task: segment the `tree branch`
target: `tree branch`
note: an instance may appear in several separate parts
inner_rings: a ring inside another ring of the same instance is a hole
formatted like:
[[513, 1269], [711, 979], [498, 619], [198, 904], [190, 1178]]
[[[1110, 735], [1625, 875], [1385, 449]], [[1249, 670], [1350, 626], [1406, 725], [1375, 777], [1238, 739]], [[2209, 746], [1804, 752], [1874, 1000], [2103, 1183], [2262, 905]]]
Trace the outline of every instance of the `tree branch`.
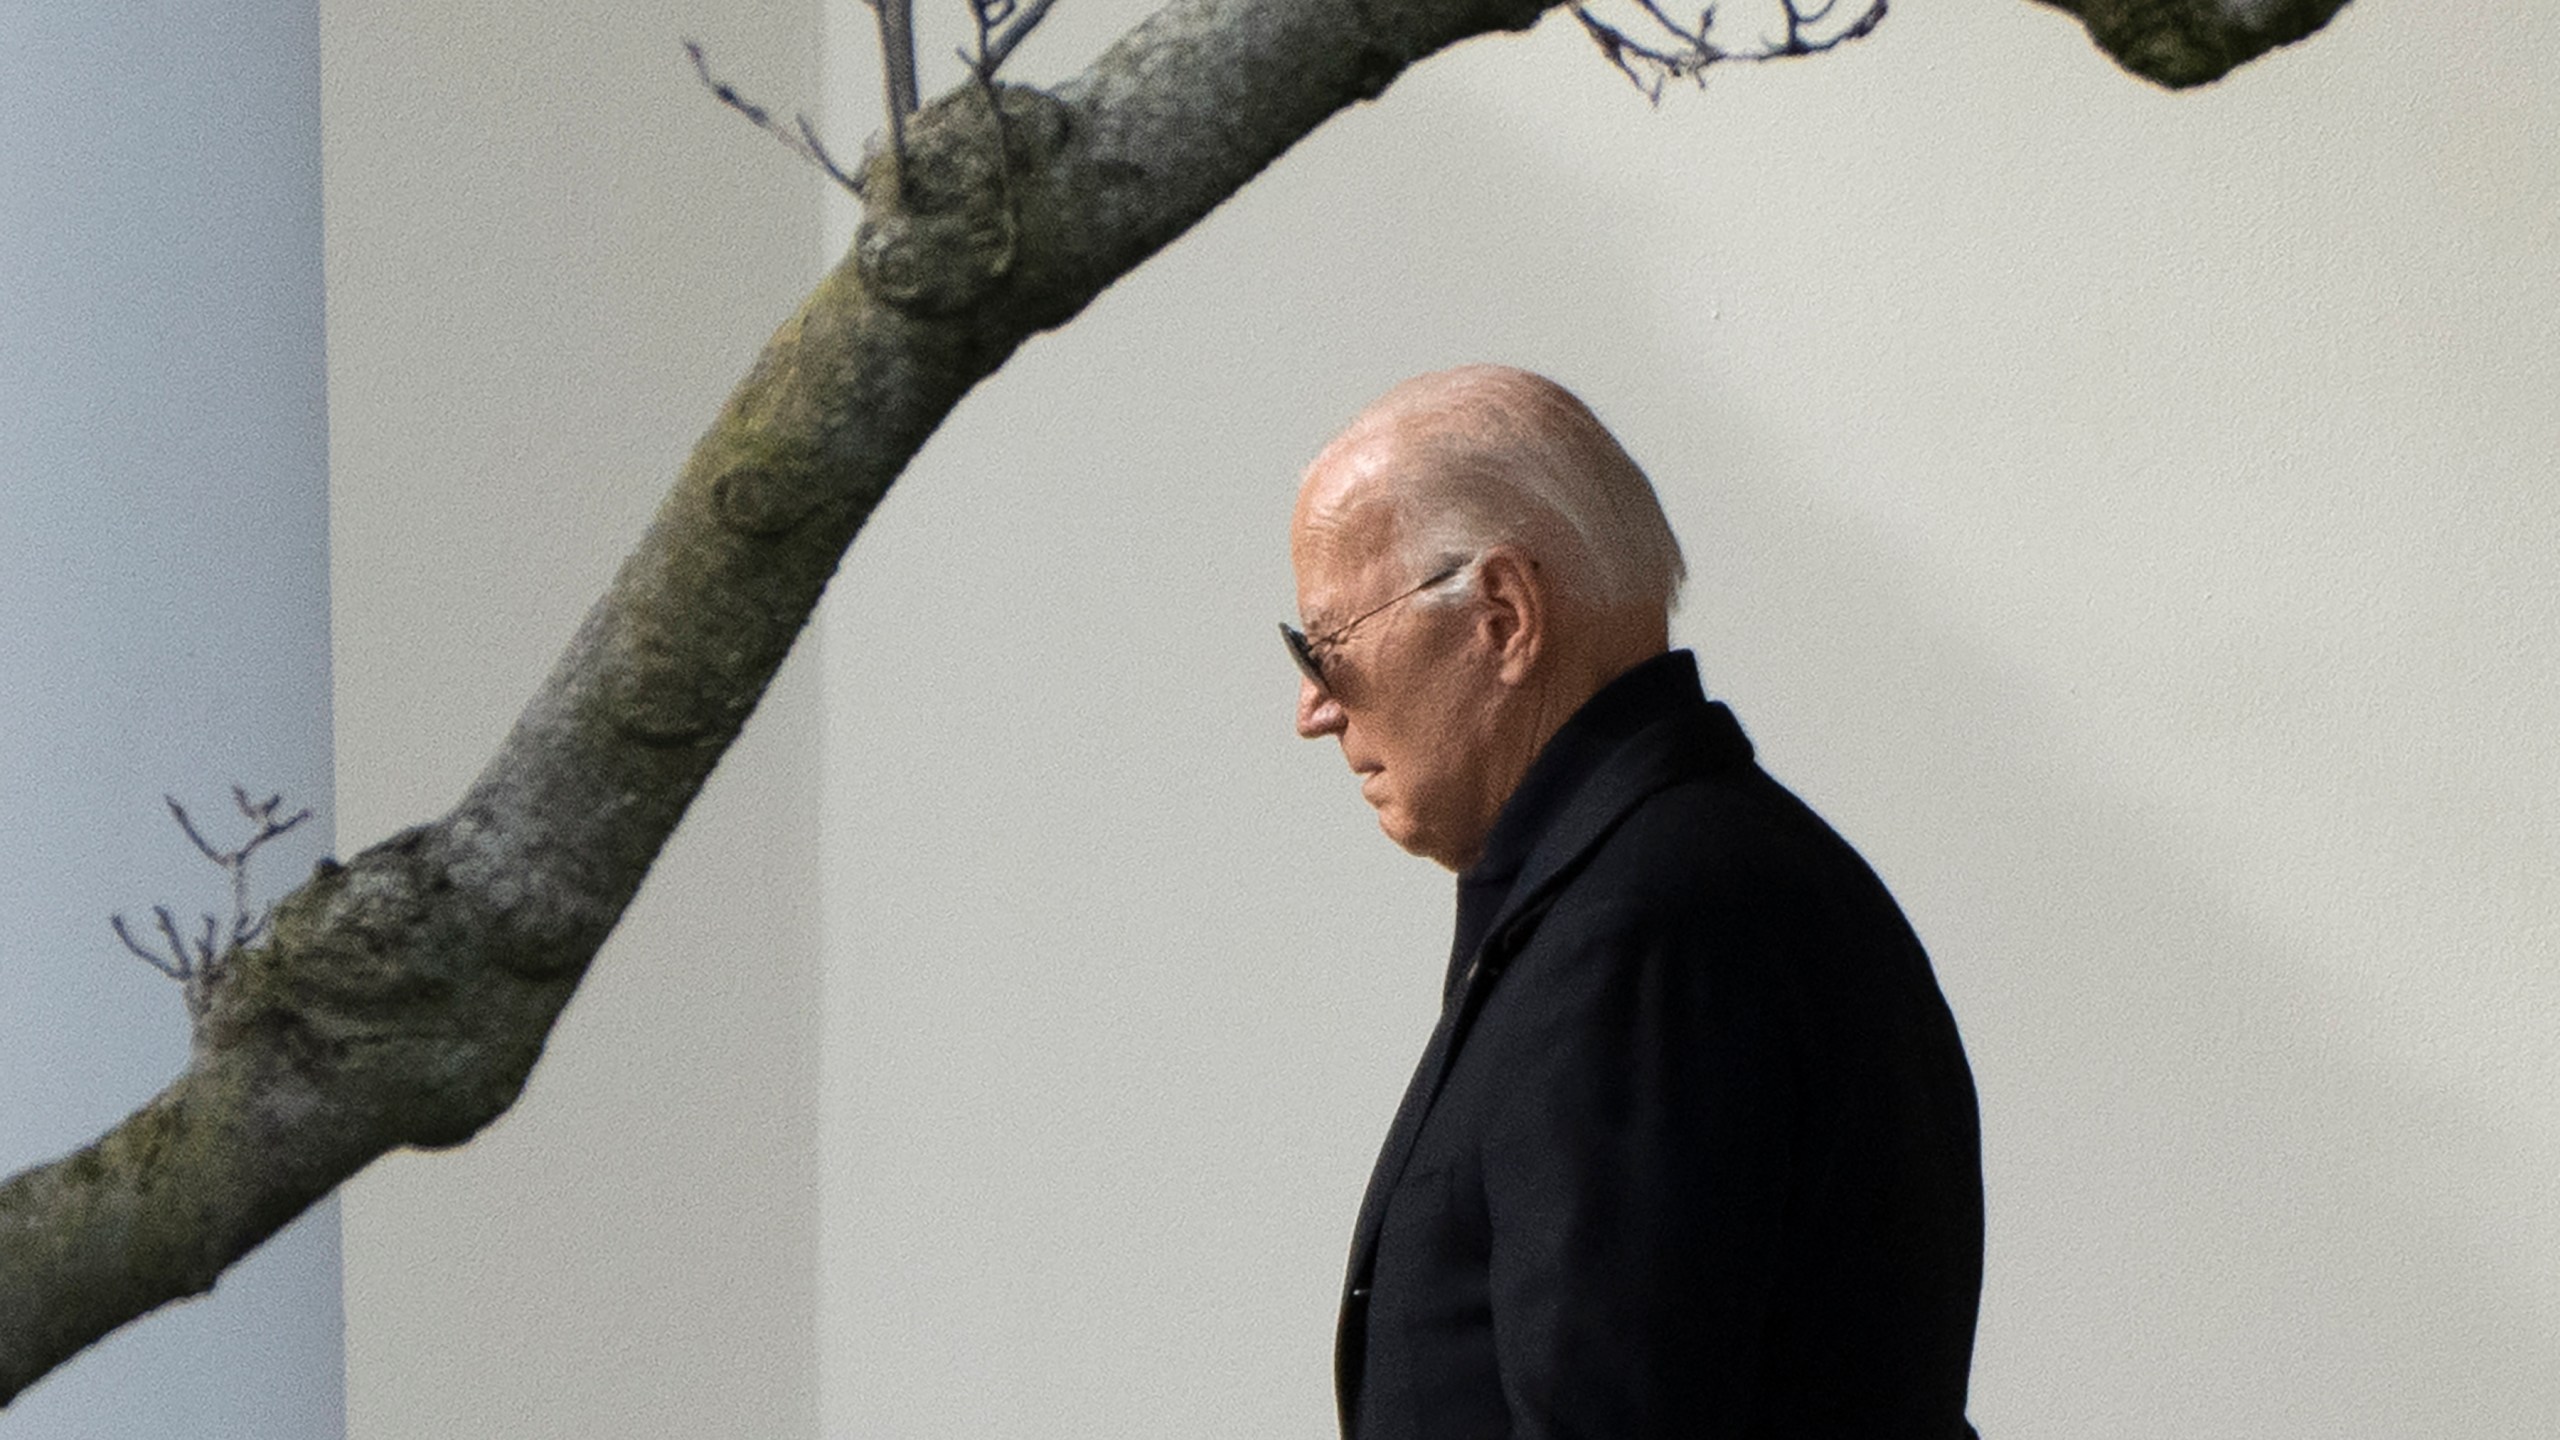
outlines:
[[877, 16], [883, 67], [886, 113], [892, 152], [903, 165], [907, 152], [907, 120], [920, 108], [912, 22], [912, 0], [865, 0]]
[[859, 183], [840, 168], [823, 144], [806, 114], [795, 114], [793, 126], [786, 128], [777, 123], [766, 108], [752, 101], [728, 83], [716, 79], [710, 71], [704, 51], [699, 43], [688, 39], [682, 44], [701, 82], [724, 105], [750, 121], [806, 161], [816, 166], [842, 187], [859, 196]]
[[2170, 89], [2186, 88], [2219, 80], [2233, 69], [2273, 49], [2300, 40], [2324, 27], [2346, 4], [2348, 0], [2038, 0], [2080, 18], [2096, 44], [2127, 70]]
[[173, 979], [184, 981], [191, 972], [184, 949], [178, 950], [174, 961], [143, 945], [134, 938], [121, 914], [111, 917], [111, 928], [129, 951]]
[[136, 941], [121, 915], [111, 916], [111, 927], [126, 948], [185, 986], [190, 1009], [201, 1009], [209, 986], [216, 981], [226, 952], [251, 944], [264, 930], [268, 916], [249, 906], [248, 867], [257, 850], [311, 818], [307, 809], [279, 818], [281, 795], [253, 802], [245, 788], [235, 784], [231, 789], [238, 810], [255, 828], [249, 838], [233, 850], [219, 850], [203, 836], [182, 804], [170, 795], [163, 799], [177, 826], [200, 853], [226, 872], [233, 900], [233, 915], [227, 943], [223, 941], [218, 918], [205, 914], [203, 935], [191, 942], [182, 936], [168, 907], [154, 906], [158, 927], [169, 949], [166, 957]]
[[[983, 72], [991, 77], [1030, 32], [1036, 28], [1054, 4], [1056, 0], [1032, 0], [1004, 28], [991, 45], [982, 44]], [[982, 6], [979, 13], [983, 16], [986, 12]]]
[[881, 40], [887, 108], [893, 124], [916, 112], [920, 106], [912, 17], [912, 0], [865, 0], [877, 14]]
[[[904, 187], [874, 184], [857, 247], [777, 333], [692, 455], [652, 524], [488, 765], [450, 813], [317, 872], [276, 907], [265, 941], [234, 954], [195, 1015], [192, 1060], [172, 1086], [91, 1147], [0, 1183], [0, 1402], [130, 1317], [209, 1287], [222, 1269], [385, 1150], [461, 1143], [513, 1104], [561, 1007], [785, 655], [851, 540], [908, 460], [961, 396], [1031, 334], [1066, 322], [1105, 286], [1171, 241], [1337, 109], [1377, 94], [1412, 62], [1469, 35], [1533, 23], [1542, 0], [1175, 0], [1056, 92], [971, 84], [914, 115]], [[1020, 221], [1006, 245], [982, 244], [1009, 193]]]

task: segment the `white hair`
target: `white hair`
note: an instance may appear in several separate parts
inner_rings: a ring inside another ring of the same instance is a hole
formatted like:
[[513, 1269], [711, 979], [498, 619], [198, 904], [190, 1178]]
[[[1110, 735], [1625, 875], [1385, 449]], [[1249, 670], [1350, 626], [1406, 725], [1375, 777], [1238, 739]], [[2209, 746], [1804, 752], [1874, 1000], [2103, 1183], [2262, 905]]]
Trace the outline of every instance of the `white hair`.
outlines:
[[1401, 464], [1378, 496], [1395, 518], [1394, 541], [1417, 573], [1478, 557], [1493, 544], [1515, 544], [1549, 567], [1562, 590], [1604, 610], [1657, 605], [1666, 614], [1676, 606], [1687, 566], [1648, 477], [1582, 401], [1551, 379], [1507, 366], [1476, 365], [1414, 377], [1380, 397], [1335, 443], [1337, 447], [1389, 431]]

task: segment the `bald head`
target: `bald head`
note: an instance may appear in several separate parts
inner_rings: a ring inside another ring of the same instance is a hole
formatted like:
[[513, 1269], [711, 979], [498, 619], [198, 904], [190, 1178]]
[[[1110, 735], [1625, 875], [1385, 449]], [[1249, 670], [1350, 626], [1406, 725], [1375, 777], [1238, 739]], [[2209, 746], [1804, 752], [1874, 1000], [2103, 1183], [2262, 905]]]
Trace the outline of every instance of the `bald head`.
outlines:
[[1418, 569], [1511, 543], [1538, 557], [1565, 595], [1593, 609], [1669, 614], [1686, 574], [1681, 551], [1644, 472], [1577, 396], [1543, 376], [1503, 365], [1473, 365], [1416, 376], [1392, 388], [1361, 413], [1309, 466], [1300, 514], [1312, 503], [1389, 531], [1404, 561]]

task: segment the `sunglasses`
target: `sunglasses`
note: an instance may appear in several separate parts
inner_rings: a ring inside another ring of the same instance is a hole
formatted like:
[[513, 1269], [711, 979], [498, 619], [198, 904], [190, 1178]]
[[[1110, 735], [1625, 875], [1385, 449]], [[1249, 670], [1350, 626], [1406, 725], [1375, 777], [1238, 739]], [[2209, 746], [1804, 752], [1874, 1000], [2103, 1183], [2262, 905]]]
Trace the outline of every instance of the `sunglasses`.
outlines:
[[1322, 635], [1311, 639], [1303, 630], [1285, 623], [1279, 626], [1292, 659], [1303, 676], [1321, 688], [1331, 688], [1324, 672], [1321, 652], [1337, 647], [1357, 626], [1399, 603], [1463, 574], [1472, 562], [1463, 560], [1451, 564], [1417, 584]]

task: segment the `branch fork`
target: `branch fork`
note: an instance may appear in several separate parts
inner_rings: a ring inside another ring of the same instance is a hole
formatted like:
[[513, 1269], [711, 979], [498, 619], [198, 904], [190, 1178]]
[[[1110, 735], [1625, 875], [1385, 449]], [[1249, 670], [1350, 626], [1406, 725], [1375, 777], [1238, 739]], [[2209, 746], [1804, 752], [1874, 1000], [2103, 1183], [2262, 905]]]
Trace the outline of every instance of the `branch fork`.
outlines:
[[1598, 18], [1586, 4], [1575, 4], [1571, 11], [1606, 59], [1655, 104], [1668, 83], [1685, 79], [1703, 86], [1707, 69], [1724, 62], [1756, 62], [1821, 53], [1872, 33], [1886, 17], [1889, 0], [1870, 0], [1863, 10], [1835, 29], [1832, 22], [1842, 0], [1827, 0], [1809, 9], [1796, 0], [1780, 0], [1782, 34], [1774, 40], [1763, 37], [1737, 49], [1725, 45], [1711, 36], [1719, 21], [1716, 6], [1704, 7], [1693, 26], [1676, 20], [1657, 0], [1635, 0], [1636, 5], [1666, 38], [1647, 43]]
[[198, 852], [229, 874], [234, 909], [227, 929], [214, 914], [203, 914], [200, 934], [183, 934], [169, 907], [155, 905], [152, 912], [166, 953], [138, 941], [121, 913], [111, 917], [111, 928], [130, 952], [185, 986], [191, 1010], [201, 1015], [211, 987], [220, 979], [229, 955], [256, 942], [267, 931], [273, 908], [252, 908], [249, 899], [248, 865], [258, 850], [311, 818], [308, 808], [284, 816], [281, 795], [258, 801], [236, 783], [231, 789], [238, 810], [254, 827], [248, 839], [236, 847], [222, 850], [206, 839], [183, 805], [171, 795], [163, 798], [174, 820]]

